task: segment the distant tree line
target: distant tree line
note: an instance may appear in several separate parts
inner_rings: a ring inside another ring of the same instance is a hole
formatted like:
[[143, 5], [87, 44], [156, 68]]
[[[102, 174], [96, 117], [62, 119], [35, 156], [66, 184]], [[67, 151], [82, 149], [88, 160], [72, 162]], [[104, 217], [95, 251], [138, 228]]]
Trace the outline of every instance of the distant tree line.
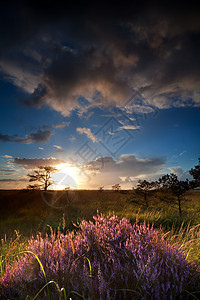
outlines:
[[[153, 196], [158, 198], [163, 201], [167, 201], [170, 204], [176, 205], [178, 208], [180, 217], [182, 214], [182, 202], [184, 201], [184, 197], [183, 197], [188, 190], [193, 189], [200, 186], [200, 157], [199, 160], [199, 164], [193, 168], [188, 172], [193, 176], [193, 180], [189, 181], [188, 179], [184, 180], [179, 180], [176, 174], [172, 173], [164, 175], [156, 181], [139, 180], [136, 188], [133, 187], [135, 193], [135, 197], [131, 200], [137, 204], [141, 204], [147, 207], [149, 206], [149, 201]], [[122, 188], [118, 183], [112, 186], [112, 190], [118, 191]]]
[[188, 190], [193, 189], [200, 186], [200, 157], [199, 160], [199, 164], [193, 168], [188, 172], [193, 176], [193, 180], [189, 181], [188, 179], [184, 180], [179, 180], [176, 174], [172, 173], [164, 175], [156, 181], [152, 182], [148, 182], [147, 180], [139, 180], [136, 189], [136, 193], [140, 194], [143, 198], [143, 204], [148, 208], [150, 198], [153, 194], [160, 198], [160, 200], [165, 200], [169, 203], [172, 203], [178, 206], [179, 214], [181, 217], [182, 213], [182, 203], [185, 197], [183, 197]]
[[[182, 211], [182, 203], [184, 199], [183, 197], [188, 190], [193, 189], [200, 186], [200, 158], [198, 158], [199, 164], [195, 166], [189, 172], [193, 177], [193, 181], [185, 180], [179, 180], [176, 174], [172, 173], [164, 175], [156, 181], [139, 180], [136, 188], [134, 188], [136, 195], [140, 195], [142, 198], [142, 203], [140, 199], [140, 204], [145, 205], [147, 208], [149, 205], [149, 201], [152, 196], [156, 194], [157, 197], [164, 201], [165, 200], [178, 206], [179, 213], [181, 217]], [[42, 189], [46, 191], [54, 182], [52, 178], [52, 174], [59, 171], [52, 166], [39, 166], [37, 170], [35, 170], [33, 174], [28, 174], [29, 182], [37, 182], [37, 184], [30, 185], [26, 188], [31, 189]], [[112, 190], [118, 192], [122, 189], [119, 183], [112, 186]], [[102, 185], [99, 189], [99, 191], [103, 191], [104, 187]], [[134, 202], [138, 202], [137, 198], [132, 200]], [[67, 185], [66, 190], [71, 189]]]

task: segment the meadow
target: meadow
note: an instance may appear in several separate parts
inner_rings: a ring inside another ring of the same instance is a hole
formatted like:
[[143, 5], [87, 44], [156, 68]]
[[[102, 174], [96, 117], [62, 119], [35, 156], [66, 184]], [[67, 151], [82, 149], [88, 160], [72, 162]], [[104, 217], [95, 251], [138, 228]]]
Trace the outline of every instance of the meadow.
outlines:
[[200, 299], [199, 263], [200, 259], [200, 191], [188, 191], [182, 204], [183, 212], [180, 218], [177, 207], [152, 196], [147, 207], [139, 203], [143, 200], [133, 191], [93, 191], [81, 190], [70, 192], [52, 192], [50, 196], [38, 191], [0, 191], [0, 208], [1, 212], [0, 227], [0, 262], [1, 282], [0, 291], [2, 299], [126, 299]]

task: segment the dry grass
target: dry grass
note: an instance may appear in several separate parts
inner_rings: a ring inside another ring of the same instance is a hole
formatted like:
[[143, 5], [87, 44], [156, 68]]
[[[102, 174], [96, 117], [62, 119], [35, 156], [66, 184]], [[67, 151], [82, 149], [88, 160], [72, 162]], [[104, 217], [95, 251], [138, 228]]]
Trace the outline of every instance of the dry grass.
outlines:
[[[5, 262], [5, 255], [9, 256], [8, 251], [12, 252], [11, 256], [20, 249], [25, 248], [26, 244], [26, 239], [39, 231], [43, 234], [49, 230], [47, 225], [57, 228], [62, 222], [63, 214], [65, 215], [66, 228], [70, 230], [73, 229], [73, 222], [83, 219], [90, 220], [94, 214], [96, 216], [97, 209], [106, 214], [114, 211], [120, 218], [125, 217], [131, 220], [132, 223], [146, 221], [151, 224], [154, 224], [154, 227], [163, 229], [164, 233], [171, 244], [177, 244], [180, 248], [188, 253], [188, 259], [194, 259], [197, 263], [199, 262], [200, 244], [200, 191], [189, 191], [185, 197], [190, 200], [183, 203], [183, 215], [180, 219], [177, 209], [169, 206], [167, 203], [162, 203], [155, 199], [151, 199], [150, 204], [148, 208], [132, 202], [134, 191], [123, 191], [119, 192], [107, 191], [85, 191], [79, 190], [76, 194], [72, 202], [66, 205], [65, 209], [55, 209], [45, 203], [42, 198], [40, 191], [0, 191], [0, 207], [1, 211], [0, 228], [0, 237], [2, 240], [0, 248], [2, 258]], [[15, 247], [11, 246], [16, 237], [16, 230], [20, 236], [14, 243]]]

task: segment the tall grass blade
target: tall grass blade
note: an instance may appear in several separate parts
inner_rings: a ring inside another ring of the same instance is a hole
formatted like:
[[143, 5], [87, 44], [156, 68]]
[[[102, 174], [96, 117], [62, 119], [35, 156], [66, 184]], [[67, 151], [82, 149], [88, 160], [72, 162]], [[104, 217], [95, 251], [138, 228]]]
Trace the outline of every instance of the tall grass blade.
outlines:
[[[39, 258], [36, 254], [31, 251], [22, 251], [21, 254], [25, 253], [29, 253], [35, 256], [36, 260], [37, 260], [43, 273], [46, 283], [47, 284], [47, 279], [45, 271], [41, 262]], [[44, 285], [48, 287], [47, 288], [48, 299], [51, 299], [48, 285], [46, 285]]]
[[135, 288], [136, 291], [139, 284], [139, 282], [145, 270], [153, 258], [154, 256], [148, 261], [150, 262], [147, 262], [147, 263], [144, 267], [137, 281]]
[[197, 297], [193, 294], [195, 293], [192, 293], [186, 290], [182, 291], [188, 294], [194, 298], [194, 299], [199, 300], [200, 300], [200, 298]]
[[61, 298], [62, 296], [62, 292], [64, 296], [64, 299], [67, 300], [67, 296], [65, 288], [61, 288], [60, 292], [61, 291], [60, 295], [61, 293]]
[[33, 300], [37, 299], [37, 298], [42, 291], [51, 284], [55, 284], [59, 294], [59, 299], [61, 299], [61, 291], [58, 285], [55, 281], [50, 281], [46, 283], [39, 291], [35, 296], [33, 299]]
[[92, 269], [90, 260], [86, 257], [85, 257], [88, 262], [90, 271], [90, 275], [91, 281], [90, 279], [91, 290], [92, 288]]
[[141, 297], [142, 297], [141, 293], [138, 292], [138, 291], [130, 289], [118, 289], [115, 291], [126, 291], [135, 293]]
[[76, 295], [80, 297], [85, 300], [88, 300], [86, 298], [77, 292], [75, 291], [70, 291], [67, 295], [67, 296], [71, 293]]

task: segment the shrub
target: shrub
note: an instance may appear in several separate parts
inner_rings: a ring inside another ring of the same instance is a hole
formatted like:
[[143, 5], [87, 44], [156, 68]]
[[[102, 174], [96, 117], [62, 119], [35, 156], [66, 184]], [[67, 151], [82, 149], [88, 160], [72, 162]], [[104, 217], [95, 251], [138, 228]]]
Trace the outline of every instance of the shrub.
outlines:
[[[45, 271], [46, 279], [40, 265], [32, 253], [26, 253], [18, 259], [14, 263], [5, 273], [0, 282], [0, 289], [3, 299], [24, 299], [29, 294], [32, 298], [42, 287], [47, 281], [54, 280], [60, 287], [64, 287], [69, 298], [80, 299], [79, 295], [71, 292], [75, 291], [87, 299], [171, 299], [175, 296], [184, 299], [188, 298], [184, 290], [192, 291], [197, 287], [198, 273], [192, 263], [187, 260], [185, 254], [165, 241], [161, 230], [157, 230], [145, 224], [132, 224], [126, 219], [119, 220], [118, 216], [97, 214], [94, 218], [94, 222], [84, 220], [77, 226], [78, 230], [65, 234], [52, 232], [44, 238], [39, 234], [36, 238], [32, 237], [29, 241], [28, 251], [31, 251], [37, 255]], [[58, 298], [57, 287], [49, 284], [49, 292], [53, 300]], [[48, 299], [46, 287], [40, 294], [37, 299]]]

